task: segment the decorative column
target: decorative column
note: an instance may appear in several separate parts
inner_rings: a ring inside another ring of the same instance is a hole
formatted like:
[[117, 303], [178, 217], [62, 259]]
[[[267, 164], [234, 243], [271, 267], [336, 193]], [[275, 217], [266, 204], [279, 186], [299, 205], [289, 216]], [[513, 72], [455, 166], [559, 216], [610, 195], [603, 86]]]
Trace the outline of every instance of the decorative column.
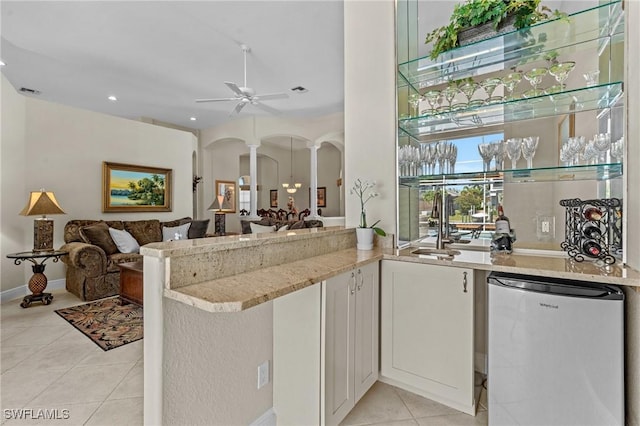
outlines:
[[308, 217], [312, 219], [319, 219], [322, 217], [318, 215], [317, 194], [317, 152], [320, 147], [322, 142], [317, 141], [315, 142], [307, 142], [307, 146], [310, 150], [310, 207], [311, 213]]
[[256, 220], [260, 218], [257, 213], [257, 149], [260, 145], [260, 140], [254, 140], [252, 141], [247, 141], [246, 143], [250, 150], [250, 205], [249, 220]]

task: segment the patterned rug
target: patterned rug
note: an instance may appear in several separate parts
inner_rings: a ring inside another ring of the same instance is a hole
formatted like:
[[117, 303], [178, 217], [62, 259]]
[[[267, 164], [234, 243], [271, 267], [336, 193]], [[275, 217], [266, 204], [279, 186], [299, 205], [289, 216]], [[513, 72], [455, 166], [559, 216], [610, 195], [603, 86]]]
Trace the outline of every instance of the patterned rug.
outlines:
[[143, 338], [143, 307], [134, 303], [129, 302], [116, 296], [95, 301], [85, 304], [57, 310], [55, 312], [103, 349], [107, 351]]

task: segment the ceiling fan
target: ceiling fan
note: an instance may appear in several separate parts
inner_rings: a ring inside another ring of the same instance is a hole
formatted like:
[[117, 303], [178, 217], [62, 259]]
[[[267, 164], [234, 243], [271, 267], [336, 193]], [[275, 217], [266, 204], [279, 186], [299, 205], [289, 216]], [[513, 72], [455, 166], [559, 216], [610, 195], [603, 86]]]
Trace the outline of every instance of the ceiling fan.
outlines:
[[238, 102], [230, 115], [237, 114], [249, 103], [267, 112], [274, 114], [278, 114], [281, 112], [276, 109], [262, 103], [261, 101], [280, 99], [284, 99], [290, 97], [285, 93], [276, 93], [260, 95], [257, 95], [254, 89], [247, 86], [247, 73], [246, 56], [250, 49], [247, 45], [242, 44], [241, 46], [244, 56], [244, 85], [240, 88], [236, 83], [230, 82], [223, 82], [228, 87], [235, 93], [235, 97], [204, 99], [196, 99], [196, 103], [230, 101], [236, 101]]

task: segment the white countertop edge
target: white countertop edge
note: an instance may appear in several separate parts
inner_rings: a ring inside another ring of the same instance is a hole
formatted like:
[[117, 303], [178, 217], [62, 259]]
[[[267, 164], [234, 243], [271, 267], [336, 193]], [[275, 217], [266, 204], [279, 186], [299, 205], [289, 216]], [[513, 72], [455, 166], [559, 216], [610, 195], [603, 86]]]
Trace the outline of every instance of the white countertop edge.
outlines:
[[185, 304], [199, 309], [205, 311], [213, 313], [226, 313], [243, 311], [242, 302], [218, 302], [214, 303], [173, 290], [169, 289], [164, 289], [164, 296], [167, 298], [172, 299]]

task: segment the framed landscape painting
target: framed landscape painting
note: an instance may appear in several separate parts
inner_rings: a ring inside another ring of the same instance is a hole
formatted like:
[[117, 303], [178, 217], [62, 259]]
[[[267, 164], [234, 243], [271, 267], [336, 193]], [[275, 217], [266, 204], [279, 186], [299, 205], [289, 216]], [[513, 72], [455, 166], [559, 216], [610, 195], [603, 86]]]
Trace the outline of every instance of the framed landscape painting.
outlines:
[[103, 212], [153, 212], [172, 211], [171, 201], [172, 169], [168, 169], [117, 163], [103, 162]]
[[[326, 187], [317, 187], [317, 207], [326, 207]], [[308, 203], [311, 204], [311, 198]], [[308, 190], [311, 191], [311, 189]]]
[[278, 190], [270, 190], [270, 207], [273, 208], [277, 208], [278, 206]]

